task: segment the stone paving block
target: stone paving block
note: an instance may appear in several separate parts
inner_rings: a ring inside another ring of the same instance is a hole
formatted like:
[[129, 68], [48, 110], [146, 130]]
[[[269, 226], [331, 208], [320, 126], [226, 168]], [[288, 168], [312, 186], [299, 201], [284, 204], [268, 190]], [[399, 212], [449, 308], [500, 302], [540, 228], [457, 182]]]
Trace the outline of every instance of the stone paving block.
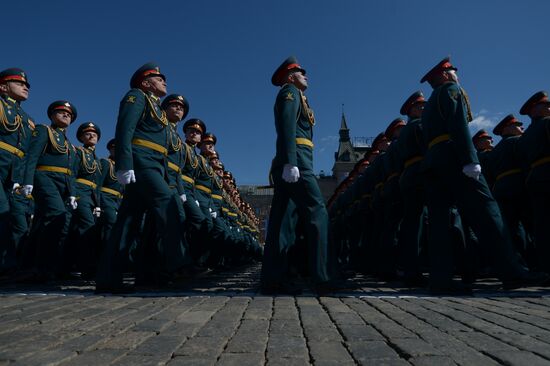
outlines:
[[407, 360], [415, 366], [431, 366], [435, 365], [440, 366], [455, 366], [457, 365], [452, 358], [445, 356], [419, 356]]
[[216, 365], [223, 366], [263, 366], [264, 362], [264, 353], [226, 353], [224, 352], [219, 359]]
[[504, 342], [525, 351], [527, 351], [538, 354], [539, 356], [550, 359], [550, 343], [549, 345], [550, 339], [547, 338], [539, 340], [531, 336], [527, 335], [496, 334], [495, 337]]
[[[151, 337], [156, 336], [156, 332], [140, 331], [135, 331], [131, 330], [126, 332], [115, 335], [111, 335], [110, 337], [103, 337], [103, 341], [97, 345], [96, 349], [114, 349], [129, 350], [134, 348], [138, 345], [146, 340]], [[97, 334], [92, 336], [98, 336]]]
[[351, 342], [346, 342], [347, 345], [351, 352], [354, 359], [361, 363], [367, 360], [378, 359], [396, 359], [400, 358], [399, 354], [385, 342], [381, 341], [353, 341]]
[[270, 319], [272, 314], [272, 302], [271, 298], [254, 298], [249, 304], [243, 317], [245, 319]]
[[238, 330], [238, 333], [244, 332], [263, 333], [267, 333], [270, 324], [269, 320], [265, 319], [249, 319], [243, 318]]
[[115, 361], [124, 355], [126, 351], [124, 350], [117, 350], [103, 349], [101, 350], [94, 350], [80, 354], [76, 357], [70, 359], [69, 361], [61, 363], [60, 366], [88, 366], [107, 365]]
[[546, 366], [550, 365], [550, 360], [538, 356], [528, 352], [520, 351], [504, 351], [500, 352], [491, 353], [491, 356], [495, 358], [501, 362], [507, 365], [518, 365], [541, 366]]
[[44, 350], [35, 353], [31, 356], [26, 358], [19, 359], [17, 363], [20, 364], [30, 366], [35, 366], [52, 365], [50, 364], [56, 365], [63, 362], [67, 362], [77, 357], [77, 353], [73, 351], [65, 349], [53, 349], [51, 350]]
[[266, 365], [269, 366], [307, 366], [311, 365], [311, 364], [307, 358], [269, 358], [267, 361]]
[[516, 320], [514, 314], [510, 314], [502, 315], [492, 309], [488, 309], [476, 302], [469, 301], [465, 301], [461, 299], [457, 299], [451, 302], [456, 304], [450, 305], [465, 312], [471, 311], [472, 308], [476, 310], [475, 315], [485, 320], [498, 325], [508, 330], [505, 332], [498, 332], [500, 333], [515, 332], [533, 335], [538, 337], [550, 339], [550, 331], [541, 328], [540, 324], [534, 325], [521, 321]]
[[152, 356], [160, 354], [166, 354], [170, 355], [183, 344], [186, 340], [186, 338], [181, 338], [170, 336], [156, 335], [158, 336], [149, 337], [143, 342], [139, 344], [132, 350], [127, 354], [134, 355], [143, 355]]
[[342, 324], [337, 327], [342, 333], [344, 337], [347, 341], [382, 341], [386, 339], [376, 330], [372, 326], [363, 324]]
[[359, 363], [363, 366], [411, 366], [409, 365], [411, 364], [403, 359], [397, 358], [394, 358], [390, 359], [369, 359]]
[[89, 350], [98, 345], [100, 342], [104, 340], [104, 336], [95, 335], [91, 335], [83, 334], [83, 335], [72, 338], [65, 340], [59, 345], [57, 347], [67, 350], [73, 351], [81, 353], [81, 352]]
[[354, 363], [353, 359], [345, 347], [341, 342], [312, 342], [308, 340], [308, 346], [310, 351], [310, 355], [316, 365], [317, 364], [323, 362], [339, 362], [343, 364], [348, 363]]
[[338, 298], [328, 297], [320, 297], [319, 302], [324, 306], [325, 306], [330, 313], [353, 313], [355, 312]]
[[473, 348], [479, 351], [490, 353], [505, 351], [514, 351], [518, 349], [502, 342], [488, 335], [481, 333], [474, 332], [462, 333], [459, 332], [452, 335], [465, 342]]
[[238, 319], [233, 319], [231, 320], [227, 319], [225, 320], [214, 320], [208, 323], [199, 330], [198, 335], [202, 337], [208, 337], [219, 336], [228, 338], [232, 336], [236, 330], [238, 326]]
[[434, 333], [429, 335], [423, 335], [424, 340], [444, 354], [452, 357], [454, 361], [461, 365], [469, 366], [472, 365], [481, 365], [483, 366], [498, 365], [494, 360], [484, 355], [468, 345], [464, 342], [455, 338], [452, 335], [444, 333]]
[[217, 363], [217, 358], [207, 357], [207, 355], [202, 356], [177, 356], [173, 358], [166, 363], [167, 366], [213, 366]]
[[217, 357], [223, 350], [228, 341], [226, 338], [216, 337], [201, 337], [197, 336], [188, 340], [180, 347], [174, 352], [174, 356], [195, 356], [204, 355], [212, 357]]
[[350, 312], [340, 312], [338, 313], [331, 313], [331, 316], [334, 320], [336, 324], [341, 325], [345, 324], [348, 325], [364, 325], [365, 323], [364, 321], [358, 314]]
[[336, 327], [332, 326], [333, 327], [305, 327], [303, 328], [305, 336], [308, 341], [315, 342], [342, 342], [343, 340], [342, 336], [341, 336]]
[[200, 310], [193, 310], [186, 313], [180, 318], [176, 319], [176, 322], [190, 324], [202, 324], [207, 322], [215, 314], [215, 310], [206, 311], [207, 310]]
[[271, 321], [269, 328], [269, 334], [282, 334], [286, 335], [290, 337], [296, 337], [301, 336], [303, 332], [300, 324], [298, 320], [287, 320], [275, 319]]
[[408, 357], [410, 357], [440, 355], [442, 356], [444, 354], [438, 350], [427, 342], [421, 339], [401, 338], [394, 339], [389, 339], [393, 346], [399, 349], [400, 353], [404, 354]]
[[245, 336], [241, 335], [237, 335], [232, 338], [227, 346], [226, 351], [230, 353], [259, 353], [264, 354], [266, 347], [268, 338], [267, 334], [261, 335], [257, 335], [249, 334]]
[[167, 362], [171, 360], [171, 354], [157, 354], [155, 355], [125, 355], [113, 362], [110, 366], [142, 366], [163, 365]]
[[276, 357], [280, 357], [283, 355], [287, 358], [296, 358], [294, 357], [303, 358], [309, 358], [308, 351], [305, 338], [301, 337], [290, 337], [282, 334], [280, 335], [270, 335], [267, 346], [267, 358]]

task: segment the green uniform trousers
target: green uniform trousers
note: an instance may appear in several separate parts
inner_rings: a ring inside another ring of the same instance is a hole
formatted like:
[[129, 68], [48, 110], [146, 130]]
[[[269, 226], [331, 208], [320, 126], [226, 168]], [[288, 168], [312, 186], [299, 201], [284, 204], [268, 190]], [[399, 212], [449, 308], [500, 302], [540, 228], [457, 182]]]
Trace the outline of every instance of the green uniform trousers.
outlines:
[[274, 195], [272, 201], [261, 276], [263, 285], [269, 286], [280, 284], [286, 272], [285, 264], [289, 243], [288, 237], [294, 235], [290, 230], [295, 230], [291, 222], [283, 225], [290, 201], [294, 203], [300, 220], [304, 223], [304, 229], [308, 244], [308, 261], [309, 271], [315, 282], [322, 283], [330, 280], [328, 250], [328, 214], [320, 190], [313, 172], [308, 170], [301, 171], [300, 179], [295, 183], [288, 183], [282, 180], [282, 166], [273, 169], [274, 187]]
[[453, 252], [453, 241], [451, 231], [451, 206], [456, 205], [464, 223], [472, 228], [479, 240], [481, 246], [492, 254], [494, 268], [501, 280], [514, 279], [519, 277], [527, 271], [520, 264], [518, 255], [514, 252], [512, 243], [508, 232], [504, 224], [498, 205], [491, 194], [483, 176], [476, 180], [468, 177], [458, 170], [449, 170], [438, 172], [428, 172], [426, 178], [426, 199], [429, 217], [430, 285], [435, 288], [443, 288], [449, 286], [454, 273]]
[[162, 243], [161, 252], [162, 268], [169, 272], [179, 269], [184, 262], [184, 257], [179, 240], [180, 233], [179, 222], [179, 210], [176, 197], [158, 170], [154, 169], [135, 170], [136, 182], [126, 186], [124, 196], [118, 214], [117, 220], [106, 246], [101, 256], [96, 279], [97, 286], [106, 287], [119, 287], [123, 280], [122, 276], [128, 249], [135, 239], [135, 229], [139, 224], [135, 221], [141, 221], [144, 210], [153, 220], [155, 237], [151, 239], [158, 243]]

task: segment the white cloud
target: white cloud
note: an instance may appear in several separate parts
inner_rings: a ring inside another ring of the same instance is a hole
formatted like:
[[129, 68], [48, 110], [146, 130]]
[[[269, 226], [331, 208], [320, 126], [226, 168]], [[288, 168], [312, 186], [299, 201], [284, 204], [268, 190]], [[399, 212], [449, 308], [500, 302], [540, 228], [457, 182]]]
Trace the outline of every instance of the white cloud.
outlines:
[[479, 129], [492, 129], [497, 123], [497, 121], [489, 117], [483, 115], [479, 115], [473, 119], [469, 126], [470, 128]]

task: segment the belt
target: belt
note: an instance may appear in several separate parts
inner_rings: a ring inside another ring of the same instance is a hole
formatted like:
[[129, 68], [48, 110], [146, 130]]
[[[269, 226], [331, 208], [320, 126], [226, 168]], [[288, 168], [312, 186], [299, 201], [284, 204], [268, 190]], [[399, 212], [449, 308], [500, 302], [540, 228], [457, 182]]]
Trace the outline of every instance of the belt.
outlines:
[[404, 166], [406, 168], [407, 168], [412, 165], [416, 163], [421, 161], [424, 158], [421, 156], [415, 156], [405, 161]]
[[1, 141], [0, 142], [0, 149], [4, 150], [13, 154], [14, 155], [18, 156], [19, 158], [23, 158], [25, 154], [24, 153], [24, 152], [16, 147]]
[[181, 173], [181, 178], [185, 181], [193, 185], [194, 185], [195, 181], [190, 177], [186, 175], [182, 174]]
[[387, 182], [394, 178], [399, 176], [399, 173], [395, 172], [395, 173], [390, 174], [386, 180], [386, 182]]
[[543, 158], [537, 160], [533, 163], [530, 165], [531, 169], [532, 169], [543, 164], [549, 163], [550, 161], [550, 156]]
[[439, 143], [444, 142], [450, 140], [450, 135], [448, 134], [444, 134], [440, 135], [431, 140], [428, 146], [430, 148]]
[[148, 148], [163, 154], [163, 155], [167, 156], [169, 154], [168, 153], [167, 149], [163, 146], [153, 142], [147, 140], [136, 138], [132, 139], [132, 144]]
[[296, 138], [296, 144], [300, 145], [304, 145], [309, 147], [312, 148], [314, 147], [314, 145], [312, 141], [306, 138]]
[[53, 166], [40, 165], [36, 167], [36, 170], [40, 171], [44, 171], [62, 173], [68, 175], [72, 175], [72, 173], [70, 169], [54, 166]]
[[167, 164], [169, 168], [179, 173], [180, 171], [180, 167], [178, 165], [171, 162], [168, 162]]
[[120, 192], [116, 191], [116, 190], [105, 187], [101, 187], [100, 191], [111, 194], [117, 197], [118, 198], [122, 198], [123, 196]]
[[209, 194], [211, 194], [211, 189], [202, 185], [197, 184], [196, 186], [195, 184], [195, 188], [200, 190]]
[[211, 194], [211, 197], [214, 199], [219, 200], [223, 200], [223, 197], [220, 195], [215, 194]]
[[517, 168], [518, 169], [514, 169], [508, 170], [500, 174], [496, 177], [496, 181], [497, 181], [507, 176], [519, 173], [521, 173], [521, 169]]
[[97, 184], [89, 180], [81, 178], [77, 178], [76, 181], [77, 182], [86, 185], [95, 189], [97, 188]]

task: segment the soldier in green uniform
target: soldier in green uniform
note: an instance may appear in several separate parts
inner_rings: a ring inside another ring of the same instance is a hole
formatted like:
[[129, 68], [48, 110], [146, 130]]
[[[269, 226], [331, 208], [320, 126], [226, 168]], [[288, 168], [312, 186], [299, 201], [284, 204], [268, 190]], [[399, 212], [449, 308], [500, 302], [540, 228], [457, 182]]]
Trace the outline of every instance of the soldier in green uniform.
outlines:
[[383, 225], [380, 242], [380, 265], [379, 274], [383, 277], [390, 279], [396, 277], [396, 263], [399, 257], [398, 251], [399, 229], [403, 214], [403, 203], [399, 188], [399, 177], [401, 173], [400, 167], [398, 163], [398, 144], [396, 144], [402, 128], [406, 125], [406, 121], [400, 117], [393, 120], [385, 130], [384, 134], [390, 144], [382, 160], [382, 167], [384, 183], [381, 191], [383, 212]]
[[477, 152], [477, 156], [479, 160], [483, 174], [489, 186], [492, 187], [494, 182], [494, 174], [492, 171], [492, 165], [491, 161], [492, 151], [494, 147], [493, 144], [493, 139], [485, 129], [481, 129], [472, 136], [472, 141]]
[[196, 148], [200, 143], [203, 135], [206, 131], [206, 125], [202, 120], [195, 118], [191, 118], [184, 123], [183, 128], [185, 135], [185, 152], [184, 165], [182, 166], [181, 175], [187, 200], [184, 204], [186, 216], [187, 237], [188, 237], [192, 256], [195, 263], [198, 267], [203, 267], [208, 254], [210, 243], [210, 234], [213, 227], [212, 216], [210, 209], [211, 180], [210, 174], [213, 175], [213, 172], [202, 156], [197, 155]]
[[80, 270], [83, 278], [92, 278], [95, 272], [100, 248], [96, 221], [101, 213], [100, 203], [101, 169], [99, 160], [95, 153], [95, 147], [101, 136], [101, 128], [92, 122], [87, 122], [80, 125], [77, 130], [77, 138], [84, 146], [77, 147], [73, 171], [75, 179], [75, 194], [78, 201], [78, 208], [73, 212], [69, 237], [65, 250], [65, 258], [67, 269], [76, 264], [76, 268]]
[[77, 117], [77, 110], [69, 101], [55, 101], [48, 108], [47, 113], [52, 123], [51, 126], [41, 125], [36, 126], [28, 152], [27, 160], [23, 182], [25, 194], [32, 193], [35, 201], [35, 213], [33, 221], [32, 234], [33, 243], [29, 248], [31, 256], [38, 271], [39, 280], [47, 280], [52, 279], [61, 272], [60, 258], [64, 246], [72, 211], [78, 207], [74, 185], [73, 165], [76, 154], [75, 149], [66, 136], [66, 130]]
[[490, 163], [493, 183], [492, 192], [499, 205], [504, 220], [510, 232], [517, 251], [527, 260], [530, 247], [526, 229], [531, 227], [530, 215], [526, 199], [527, 193], [525, 189], [525, 177], [522, 167], [523, 163], [517, 149], [517, 144], [523, 134], [522, 124], [513, 114], [509, 114], [498, 123], [493, 130], [494, 135], [503, 137], [490, 153]]
[[103, 249], [110, 235], [112, 229], [116, 221], [117, 214], [123, 194], [123, 187], [118, 181], [116, 176], [115, 161], [115, 139], [111, 139], [107, 144], [107, 149], [109, 152], [109, 157], [105, 159], [100, 159], [102, 177], [100, 187], [101, 192], [100, 199], [101, 215], [99, 219], [101, 243], [101, 249]]
[[398, 159], [397, 166], [402, 172], [399, 179], [399, 186], [403, 201], [404, 211], [401, 226], [401, 251], [404, 276], [403, 281], [410, 286], [422, 285], [424, 281], [420, 267], [419, 255], [420, 251], [420, 241], [425, 216], [424, 211], [425, 203], [424, 198], [423, 179], [419, 171], [425, 148], [422, 132], [422, 123], [421, 119], [426, 101], [421, 91], [417, 91], [408, 97], [400, 109], [400, 113], [408, 117], [407, 125], [402, 128], [397, 144]]
[[177, 198], [176, 200], [178, 204], [180, 236], [179, 238], [181, 249], [185, 254], [183, 266], [188, 266], [191, 262], [188, 246], [185, 237], [185, 215], [184, 204], [188, 200], [185, 192], [181, 175], [181, 168], [185, 163], [184, 159], [185, 155], [184, 143], [177, 130], [177, 124], [185, 118], [189, 111], [189, 104], [187, 100], [184, 96], [177, 94], [172, 94], [163, 99], [161, 107], [166, 113], [169, 122], [168, 139], [168, 183], [174, 194]]
[[0, 246], [0, 275], [4, 273], [8, 274], [14, 271], [17, 265], [16, 254], [22, 238], [28, 231], [27, 217], [29, 201], [21, 187], [26, 154], [28, 149], [34, 124], [21, 106], [21, 103], [27, 100], [30, 87], [26, 74], [23, 70], [16, 68], [10, 68], [0, 72], [0, 220], [0, 237], [2, 238]]
[[374, 212], [373, 232], [370, 236], [370, 240], [367, 250], [373, 258], [372, 262], [373, 266], [372, 270], [377, 274], [385, 275], [392, 276], [387, 272], [387, 267], [380, 259], [384, 254], [381, 245], [381, 241], [384, 224], [384, 198], [382, 194], [384, 185], [384, 162], [386, 153], [391, 141], [387, 139], [384, 133], [379, 133], [375, 138], [372, 143], [373, 148], [380, 152], [372, 164], [372, 173], [373, 185], [371, 194], [372, 196], [372, 208]]
[[154, 219], [154, 245], [162, 242], [160, 267], [167, 273], [174, 273], [182, 266], [183, 254], [179, 245], [178, 203], [168, 183], [167, 160], [167, 137], [168, 121], [165, 113], [160, 106], [160, 97], [166, 96], [166, 79], [156, 64], [148, 63], [139, 68], [133, 75], [130, 82], [131, 89], [121, 101], [115, 135], [117, 181], [125, 186], [124, 196], [113, 231], [101, 258], [96, 281], [96, 292], [124, 292], [132, 290], [123, 285], [122, 266], [127, 248], [132, 244], [134, 237], [132, 230], [144, 211]]
[[273, 161], [272, 172], [274, 183], [274, 190], [263, 262], [261, 277], [263, 291], [267, 293], [285, 292], [286, 254], [280, 244], [280, 237], [286, 234], [287, 227], [281, 227], [290, 200], [295, 203], [298, 214], [306, 225], [305, 232], [308, 245], [308, 261], [310, 273], [315, 283], [323, 287], [331, 278], [328, 255], [328, 216], [324, 202], [313, 172], [313, 129], [315, 119], [304, 93], [309, 84], [305, 72], [294, 57], [288, 57], [273, 74], [272, 84], [281, 87], [277, 96], [274, 109], [277, 136], [276, 145], [276, 155]]
[[548, 276], [530, 272], [521, 265], [503, 221], [498, 205], [491, 194], [483, 176], [468, 128], [468, 123], [472, 118], [467, 97], [459, 84], [455, 68], [447, 57], [439, 63], [422, 78], [421, 82], [428, 81], [433, 89], [422, 116], [423, 132], [428, 149], [422, 162], [422, 168], [426, 175], [426, 197], [430, 222], [429, 227], [430, 283], [432, 293], [463, 293], [468, 291], [453, 284], [453, 258], [449, 222], [451, 207], [456, 204], [462, 218], [473, 230], [482, 245], [491, 252], [495, 270], [506, 288], [544, 282], [548, 280]]
[[519, 140], [518, 147], [520, 158], [524, 163], [524, 171], [527, 175], [526, 182], [526, 188], [530, 198], [532, 210], [534, 241], [539, 262], [538, 268], [550, 274], [550, 183], [550, 103], [547, 92], [541, 90], [527, 100], [520, 110], [520, 115], [527, 115], [531, 118], [531, 122]]

